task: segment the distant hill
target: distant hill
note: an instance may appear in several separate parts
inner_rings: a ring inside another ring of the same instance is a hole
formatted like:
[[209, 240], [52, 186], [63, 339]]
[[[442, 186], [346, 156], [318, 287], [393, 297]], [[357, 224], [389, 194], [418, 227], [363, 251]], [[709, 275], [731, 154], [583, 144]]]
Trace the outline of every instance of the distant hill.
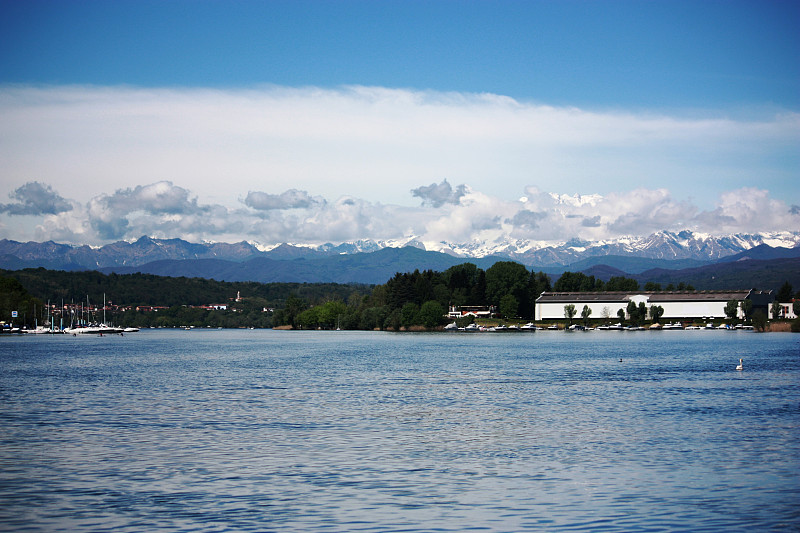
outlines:
[[637, 274], [650, 269], [659, 268], [675, 270], [698, 267], [712, 263], [709, 261], [703, 261], [695, 259], [690, 259], [670, 260], [631, 256], [608, 255], [610, 256], [601, 256], [591, 257], [569, 264], [566, 269], [573, 272], [584, 272], [588, 269], [600, 265], [614, 268], [619, 272], [630, 274]]
[[577, 271], [589, 276], [593, 276], [597, 279], [600, 279], [606, 281], [613, 277], [630, 277], [627, 273], [617, 268], [602, 264], [598, 264], [582, 270]]
[[795, 289], [800, 288], [800, 257], [793, 257], [763, 260], [751, 259], [717, 263], [696, 268], [676, 270], [658, 269], [649, 270], [633, 276], [642, 285], [649, 281], [659, 283], [664, 287], [671, 283], [675, 285], [681, 282], [693, 285], [697, 290], [716, 290], [757, 288], [762, 290], [777, 289], [787, 280]]
[[263, 283], [280, 282], [296, 282], [319, 283], [323, 282], [346, 283], [384, 284], [398, 272], [409, 272], [426, 270], [443, 271], [453, 266], [470, 262], [485, 270], [496, 262], [507, 259], [495, 257], [491, 258], [471, 259], [460, 258], [437, 252], [429, 252], [412, 247], [399, 248], [386, 248], [370, 253], [359, 253], [344, 255], [305, 256], [295, 259], [278, 260], [265, 257], [259, 257], [241, 262], [210, 259], [174, 260], [157, 261], [134, 267], [110, 267], [97, 269], [105, 273], [146, 273], [164, 276], [174, 276], [199, 277], [221, 281], [254, 281]]
[[750, 249], [737, 254], [724, 257], [718, 262], [735, 262], [745, 260], [765, 260], [776, 259], [795, 258], [800, 257], [800, 247], [793, 248], [777, 247], [772, 247], [765, 244], [761, 244]]
[[[368, 241], [311, 247], [283, 244], [269, 250], [263, 250], [250, 243], [191, 243], [178, 239], [158, 239], [142, 237], [133, 242], [120, 241], [97, 248], [54, 243], [18, 242], [5, 239], [0, 240], [0, 268], [15, 270], [42, 267], [53, 270], [98, 270], [103, 272], [131, 273], [140, 272], [166, 276], [198, 277], [223, 281], [294, 282], [316, 283], [322, 282], [383, 284], [397, 272], [411, 272], [417, 269], [443, 271], [455, 265], [471, 262], [485, 270], [498, 261], [518, 260], [532, 271], [544, 271], [555, 281], [564, 271], [579, 272], [607, 281], [610, 277], [623, 276], [665, 284], [690, 283], [699, 289], [736, 288], [756, 284], [764, 288], [772, 288], [787, 280], [800, 289], [791, 266], [781, 266], [781, 261], [800, 257], [800, 245], [793, 248], [770, 246], [759, 236], [737, 236], [711, 239], [686, 232], [675, 234], [661, 232], [634, 243], [594, 246], [590, 243], [572, 242], [558, 248], [543, 248], [525, 260], [521, 254], [500, 253], [475, 257], [425, 250], [420, 244], [395, 247]], [[786, 233], [780, 239], [774, 238], [768, 242], [790, 245], [800, 239], [800, 233]], [[762, 265], [758, 261], [777, 261], [773, 266]], [[530, 263], [536, 256], [541, 263]], [[600, 255], [587, 256], [590, 250]]]

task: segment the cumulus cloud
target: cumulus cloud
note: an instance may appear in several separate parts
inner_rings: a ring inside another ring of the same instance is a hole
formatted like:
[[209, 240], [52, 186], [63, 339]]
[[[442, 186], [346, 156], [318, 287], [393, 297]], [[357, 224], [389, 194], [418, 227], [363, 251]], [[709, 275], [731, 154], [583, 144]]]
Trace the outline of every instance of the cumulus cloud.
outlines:
[[103, 195], [93, 198], [92, 202], [95, 206], [121, 214], [125, 214], [136, 211], [141, 211], [153, 214], [181, 214], [197, 212], [198, 206], [196, 199], [190, 199], [188, 190], [175, 185], [170, 181], [161, 181], [153, 184], [118, 190], [110, 195]]
[[176, 221], [187, 216], [195, 215], [204, 211], [198, 204], [196, 198], [189, 198], [189, 191], [168, 181], [162, 181], [153, 184], [118, 190], [112, 194], [103, 194], [90, 199], [87, 209], [90, 224], [102, 239], [121, 239], [130, 233], [136, 225], [132, 225], [132, 213], [142, 213], [140, 219], [150, 225], [161, 222], [174, 227]]
[[519, 211], [510, 219], [506, 219], [506, 223], [516, 227], [525, 227], [533, 229], [537, 228], [540, 222], [548, 216], [544, 213], [540, 213], [524, 209]]
[[36, 215], [57, 214], [71, 210], [73, 207], [70, 203], [53, 190], [51, 186], [34, 181], [35, 182], [29, 182], [19, 187], [13, 192], [8, 195], [17, 202], [6, 204], [0, 204], [0, 212], [4, 212], [12, 215]]
[[193, 192], [167, 180], [96, 195], [85, 203], [63, 199], [44, 183], [21, 189], [12, 194], [19, 206], [30, 205], [34, 208], [0, 211], [0, 237], [96, 244], [148, 235], [161, 238], [181, 238], [191, 241], [211, 240], [233, 242], [245, 239], [267, 244], [317, 244], [362, 240], [408, 242], [412, 239], [434, 249], [457, 245], [478, 246], [489, 243], [514, 242], [517, 247], [562, 243], [574, 238], [584, 242], [647, 235], [658, 230], [679, 231], [686, 229], [713, 234], [746, 233], [765, 231], [800, 231], [799, 206], [789, 205], [759, 188], [745, 188], [724, 192], [711, 209], [702, 210], [690, 202], [676, 200], [667, 189], [640, 189], [603, 195], [550, 193], [530, 185], [519, 200], [507, 200], [463, 185], [463, 189], [437, 186], [420, 193], [427, 198], [443, 200], [436, 207], [431, 199], [418, 206], [379, 203], [348, 195], [329, 201], [305, 191], [291, 189], [277, 195], [250, 191], [238, 208], [200, 202]]
[[697, 222], [706, 228], [711, 229], [715, 232], [737, 232], [744, 228], [758, 227], [766, 231], [773, 231], [790, 228], [791, 222], [786, 219], [785, 213], [791, 210], [781, 201], [770, 197], [769, 192], [765, 190], [749, 187], [727, 192], [722, 194], [716, 208], [702, 213], [697, 218]]
[[[697, 209], [688, 203], [675, 201], [668, 190], [664, 189], [650, 190], [639, 189], [621, 194], [617, 193], [609, 195], [602, 204], [609, 220], [608, 227], [614, 234], [628, 234], [635, 235], [665, 229], [672, 229], [685, 224], [695, 216]], [[607, 209], [608, 205], [614, 210]]]
[[598, 214], [597, 216], [587, 217], [582, 217], [581, 221], [581, 225], [584, 227], [595, 228], [600, 226], [600, 217]]
[[434, 183], [428, 186], [421, 186], [411, 190], [413, 196], [421, 198], [424, 204], [428, 204], [434, 207], [440, 207], [445, 204], [449, 204], [458, 205], [467, 192], [466, 186], [462, 184], [453, 189], [446, 179], [439, 184]]
[[308, 208], [319, 202], [325, 201], [311, 197], [306, 191], [291, 189], [279, 194], [273, 194], [257, 191], [249, 191], [244, 201], [244, 204], [254, 209], [264, 211], [303, 208]]

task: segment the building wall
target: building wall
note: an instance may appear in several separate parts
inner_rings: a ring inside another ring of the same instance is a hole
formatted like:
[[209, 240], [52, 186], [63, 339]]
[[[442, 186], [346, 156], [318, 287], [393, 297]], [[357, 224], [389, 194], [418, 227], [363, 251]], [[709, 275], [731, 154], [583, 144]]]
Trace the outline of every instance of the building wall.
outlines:
[[797, 318], [793, 310], [793, 303], [780, 303], [781, 309], [778, 317], [772, 316], [772, 306], [770, 305], [768, 309], [769, 310], [768, 315], [768, 319], [793, 319]]
[[604, 318], [604, 312], [607, 308], [608, 319], [616, 319], [618, 310], [621, 309], [626, 310], [627, 302], [623, 304], [619, 302], [560, 302], [555, 303], [545, 302], [537, 302], [535, 311], [537, 320], [551, 320], [564, 319], [564, 306], [570, 303], [575, 304], [576, 312], [575, 319], [580, 319], [584, 305], [588, 305], [592, 312], [590, 319], [600, 319]]
[[[711, 317], [721, 319], [726, 318], [725, 311], [726, 301], [698, 301], [650, 302], [645, 295], [635, 295], [630, 298], [637, 304], [643, 300], [649, 312], [650, 305], [660, 305], [664, 310], [661, 320], [667, 319], [690, 318], [706, 318]], [[604, 309], [608, 309], [608, 319], [616, 319], [618, 310], [626, 310], [629, 301], [621, 302], [569, 302], [564, 301], [560, 302], [536, 302], [536, 319], [541, 320], [555, 320], [564, 319], [564, 306], [570, 303], [576, 306], [576, 319], [580, 319], [584, 305], [588, 305], [592, 310], [591, 319], [604, 319]], [[742, 318], [741, 309], [737, 315]]]
[[[665, 302], [657, 304], [664, 308], [664, 313], [663, 318], [699, 318], [710, 317], [722, 319], [726, 318], [725, 309], [727, 302], [703, 301], [699, 302]], [[740, 308], [737, 314], [741, 315]]]

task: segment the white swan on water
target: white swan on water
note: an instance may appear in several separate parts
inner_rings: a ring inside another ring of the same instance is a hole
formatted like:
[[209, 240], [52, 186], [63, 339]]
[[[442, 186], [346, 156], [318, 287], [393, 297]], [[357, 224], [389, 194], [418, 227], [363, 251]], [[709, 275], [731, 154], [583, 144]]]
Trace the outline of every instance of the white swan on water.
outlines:
[[743, 361], [740, 357], [739, 361], [739, 365], [734, 369], [738, 371], [744, 370], [743, 369]]

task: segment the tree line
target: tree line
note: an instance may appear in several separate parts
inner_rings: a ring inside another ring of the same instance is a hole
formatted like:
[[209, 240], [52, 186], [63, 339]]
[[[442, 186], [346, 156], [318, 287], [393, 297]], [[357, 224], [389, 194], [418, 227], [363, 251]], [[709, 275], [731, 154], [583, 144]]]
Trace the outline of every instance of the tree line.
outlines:
[[[42, 268], [0, 272], [0, 320], [9, 322], [11, 309], [18, 310], [32, 325], [35, 319], [43, 323], [45, 301], [58, 304], [90, 299], [94, 304], [102, 302], [104, 295], [112, 302], [125, 304], [123, 309], [110, 317], [116, 325], [142, 327], [152, 326], [173, 327], [188, 325], [200, 327], [284, 327], [316, 329], [390, 329], [435, 328], [443, 324], [449, 306], [493, 307], [498, 315], [506, 319], [535, 320], [535, 301], [542, 292], [639, 291], [637, 280], [619, 276], [605, 281], [583, 273], [565, 272], [553, 284], [548, 274], [528, 270], [524, 265], [511, 261], [501, 261], [484, 270], [471, 263], [460, 264], [441, 272], [431, 270], [397, 273], [384, 284], [376, 286], [328, 283], [285, 283], [225, 282], [199, 278], [167, 277], [144, 274], [107, 275], [94, 271], [77, 272], [51, 271]], [[648, 315], [652, 319], [664, 311], [657, 308], [644, 309], [634, 306], [626, 311], [633, 322], [643, 322]], [[778, 293], [778, 301], [791, 301], [794, 292], [787, 283]], [[196, 307], [209, 304], [227, 304], [227, 311]], [[590, 317], [585, 310], [571, 309], [569, 321], [579, 312], [586, 322]], [[162, 306], [158, 311], [136, 310], [137, 306]], [[660, 290], [660, 286], [645, 284], [645, 291]], [[243, 298], [239, 301], [233, 301], [238, 292]], [[679, 285], [678, 290], [692, 288]]]

